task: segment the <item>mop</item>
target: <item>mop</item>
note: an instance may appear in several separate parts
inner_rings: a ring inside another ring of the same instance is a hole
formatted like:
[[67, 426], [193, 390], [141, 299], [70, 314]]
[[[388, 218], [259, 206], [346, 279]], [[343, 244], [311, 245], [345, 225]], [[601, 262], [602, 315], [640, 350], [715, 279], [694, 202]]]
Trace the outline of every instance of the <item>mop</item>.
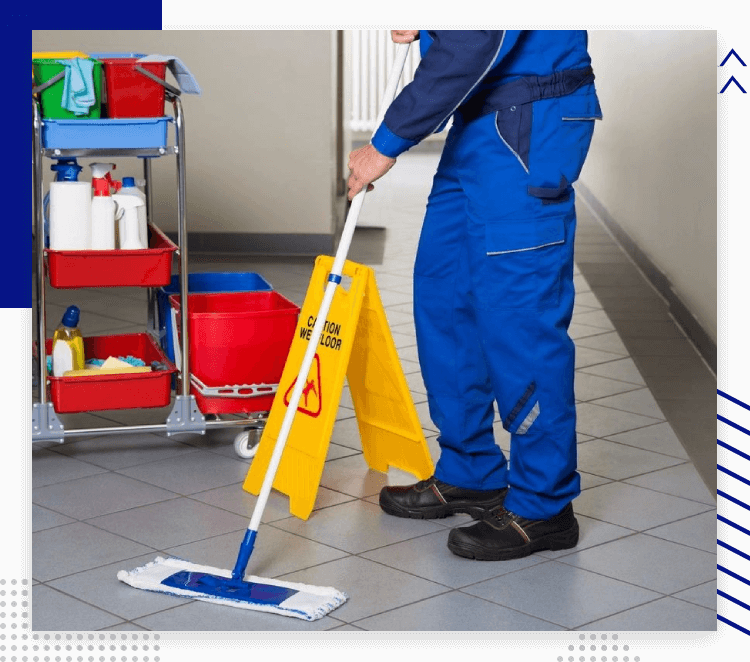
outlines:
[[[321, 587], [245, 575], [260, 523], [305, 384], [304, 378], [309, 372], [337, 286], [341, 282], [343, 268], [366, 192], [366, 186], [353, 198], [316, 321], [298, 375], [271, 459], [247, 530], [241, 544], [235, 567], [230, 571], [194, 564], [178, 558], [157, 558], [146, 565], [130, 571], [121, 570], [117, 575], [118, 580], [137, 588], [246, 609], [280, 614], [311, 621], [321, 618], [345, 602], [348, 596], [332, 587]], [[409, 44], [399, 44], [382, 101], [376, 128], [381, 124], [387, 108], [395, 96], [397, 86], [409, 49]]]

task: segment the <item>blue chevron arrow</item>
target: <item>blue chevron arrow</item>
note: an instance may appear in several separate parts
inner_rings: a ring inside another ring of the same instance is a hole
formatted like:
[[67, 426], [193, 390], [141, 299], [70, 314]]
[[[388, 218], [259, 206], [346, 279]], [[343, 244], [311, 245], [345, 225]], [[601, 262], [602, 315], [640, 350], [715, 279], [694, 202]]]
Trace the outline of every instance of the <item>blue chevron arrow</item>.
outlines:
[[734, 49], [731, 49], [723, 61], [721, 62], [720, 66], [724, 66], [724, 65], [733, 54], [742, 65], [743, 66], [747, 66], [745, 63], [736, 52]]
[[724, 93], [724, 92], [730, 84], [730, 83], [734, 82], [739, 88], [742, 92], [742, 93], [746, 93], [746, 90], [739, 83], [735, 78], [736, 77], [732, 76], [725, 85], [720, 91], [720, 93]]

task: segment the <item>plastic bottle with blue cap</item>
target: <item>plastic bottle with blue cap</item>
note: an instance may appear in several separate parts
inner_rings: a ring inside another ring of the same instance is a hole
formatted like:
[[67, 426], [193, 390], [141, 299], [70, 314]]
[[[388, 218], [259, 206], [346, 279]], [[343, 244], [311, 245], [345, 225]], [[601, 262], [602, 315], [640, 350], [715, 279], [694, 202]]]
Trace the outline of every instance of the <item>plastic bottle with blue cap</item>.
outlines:
[[54, 377], [62, 377], [68, 370], [83, 370], [85, 366], [85, 359], [83, 339], [78, 326], [80, 315], [80, 309], [73, 305], [67, 308], [63, 316], [60, 324], [55, 331], [52, 340], [52, 371]]
[[50, 184], [50, 189], [44, 200], [44, 221], [45, 247], [55, 250], [88, 250], [91, 244], [90, 189], [88, 182], [78, 182], [78, 176], [82, 168], [74, 158], [60, 158], [50, 169], [57, 174], [54, 181]]

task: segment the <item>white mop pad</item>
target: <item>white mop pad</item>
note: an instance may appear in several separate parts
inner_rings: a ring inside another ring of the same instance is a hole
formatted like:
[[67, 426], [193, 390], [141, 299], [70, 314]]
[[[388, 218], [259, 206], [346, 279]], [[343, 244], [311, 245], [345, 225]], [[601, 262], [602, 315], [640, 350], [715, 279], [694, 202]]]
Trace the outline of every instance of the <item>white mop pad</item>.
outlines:
[[[121, 581], [137, 588], [257, 611], [276, 613], [311, 621], [321, 618], [345, 602], [348, 598], [345, 594], [331, 587], [321, 587], [252, 576], [246, 577], [242, 582], [253, 591], [241, 597], [212, 595], [210, 591], [182, 586], [166, 585], [162, 582], [178, 573], [192, 573], [187, 578], [208, 575], [223, 580], [231, 581], [231, 571], [199, 565], [176, 558], [157, 557], [154, 561], [131, 571], [118, 571], [117, 578]], [[175, 583], [189, 584], [189, 578], [187, 582], [180, 581]]]

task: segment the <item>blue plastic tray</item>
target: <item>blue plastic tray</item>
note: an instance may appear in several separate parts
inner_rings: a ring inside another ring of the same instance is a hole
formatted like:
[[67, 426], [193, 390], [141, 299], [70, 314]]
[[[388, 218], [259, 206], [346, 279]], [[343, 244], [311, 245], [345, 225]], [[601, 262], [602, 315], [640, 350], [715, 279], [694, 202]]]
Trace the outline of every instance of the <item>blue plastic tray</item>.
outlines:
[[[216, 293], [239, 292], [270, 291], [274, 288], [258, 273], [248, 272], [219, 272], [217, 273], [192, 273], [188, 275], [188, 293]], [[176, 275], [172, 277], [170, 285], [160, 288], [157, 294], [159, 313], [159, 332], [161, 345], [170, 360], [174, 360], [174, 352], [172, 330], [172, 326], [170, 322], [171, 308], [168, 300], [170, 295], [179, 293], [179, 276]]]
[[53, 149], [90, 149], [94, 148], [127, 149], [153, 149], [167, 146], [167, 126], [174, 121], [172, 117], [165, 116], [160, 118], [133, 118], [89, 120], [83, 119], [61, 120], [43, 119], [42, 140], [44, 148]]

